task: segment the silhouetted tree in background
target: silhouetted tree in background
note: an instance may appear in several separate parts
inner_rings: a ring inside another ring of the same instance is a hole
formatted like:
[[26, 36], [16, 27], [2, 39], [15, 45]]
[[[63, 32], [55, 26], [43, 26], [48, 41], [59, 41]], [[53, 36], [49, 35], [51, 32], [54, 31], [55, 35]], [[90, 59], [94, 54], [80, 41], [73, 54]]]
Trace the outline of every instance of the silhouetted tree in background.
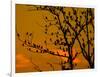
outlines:
[[[73, 54], [73, 48], [75, 44], [75, 43], [77, 40], [81, 49], [81, 52], [83, 56], [88, 62], [90, 66], [90, 68], [93, 68], [94, 66], [94, 34], [93, 36], [94, 30], [94, 10], [91, 8], [73, 8], [75, 7], [69, 8], [62, 7], [56, 6], [58, 7], [48, 6], [33, 6], [33, 7], [31, 10], [29, 7], [28, 11], [47, 11], [51, 13], [52, 15], [52, 19], [45, 15], [43, 15], [43, 18], [47, 24], [42, 27], [46, 30], [44, 32], [47, 36], [51, 36], [44, 41], [44, 42], [46, 45], [46, 47], [47, 47], [48, 43], [50, 43], [56, 46], [59, 49], [64, 51], [62, 52], [68, 52], [68, 55], [60, 55], [57, 51], [57, 54], [56, 54], [52, 51], [48, 49], [48, 48], [44, 48], [44, 47], [33, 43], [32, 40], [32, 33], [30, 33], [26, 32], [26, 37], [27, 35], [28, 39], [23, 40], [19, 38], [23, 43], [23, 46], [27, 46], [29, 51], [33, 51], [30, 49], [33, 48], [37, 49], [36, 52], [47, 53], [57, 56], [64, 57], [68, 58], [68, 62], [70, 66], [66, 68], [66, 66], [64, 64], [67, 62], [62, 62], [60, 63], [63, 71], [64, 70], [74, 69], [75, 64], [74, 66], [74, 62], [73, 64], [74, 59], [81, 53], [76, 51], [74, 55]], [[53, 31], [51, 30], [51, 28], [55, 28], [57, 30]], [[20, 35], [21, 34], [17, 33], [17, 36], [20, 37]], [[49, 65], [52, 67], [52, 66], [50, 63]], [[26, 6], [30, 6], [32, 5], [28, 5]], [[91, 25], [92, 27], [92, 28], [90, 27]], [[49, 41], [46, 40], [49, 39]], [[84, 38], [85, 37], [87, 38]], [[54, 68], [53, 69], [54, 71]]]
[[[88, 34], [89, 34], [87, 26], [89, 26], [89, 24], [92, 24], [93, 28], [94, 31], [94, 26], [92, 21], [94, 20], [94, 16], [92, 15], [93, 9], [91, 8], [86, 8], [82, 10], [81, 9], [83, 8], [71, 8], [71, 11], [67, 10], [69, 8], [60, 7], [44, 6], [39, 6], [33, 9], [34, 10], [41, 10], [48, 11], [52, 14], [53, 18], [54, 19], [49, 19], [46, 15], [45, 17], [45, 21], [47, 22], [51, 22], [47, 25], [45, 25], [49, 28], [48, 29], [52, 26], [54, 26], [58, 28], [57, 32], [54, 33], [54, 32], [51, 33], [52, 37], [53, 35], [56, 36], [56, 40], [50, 38], [50, 42], [51, 41], [53, 40], [53, 44], [57, 46], [58, 44], [59, 46], [59, 48], [64, 50], [62, 51], [68, 51], [69, 57], [68, 57], [70, 65], [70, 69], [73, 69], [73, 61], [77, 56], [78, 55], [77, 51], [75, 55], [74, 58], [72, 53], [74, 52], [72, 52], [73, 46], [76, 40], [78, 40], [79, 44], [81, 48], [82, 52], [83, 55], [88, 62], [90, 63], [88, 64], [91, 64], [90, 60], [91, 62], [90, 58], [88, 59], [86, 59], [86, 56], [85, 56], [84, 55], [84, 54], [83, 50], [84, 51], [87, 52], [87, 51], [85, 51], [85, 49], [84, 45], [82, 48], [81, 45], [81, 44], [79, 40], [79, 39], [81, 36], [82, 30], [83, 32], [86, 27], [87, 32], [87, 36], [86, 36], [88, 40], [87, 44], [88, 43], [89, 44], [89, 38]], [[89, 54], [90, 52], [90, 47], [89, 47], [90, 45], [88, 45], [88, 52]], [[50, 34], [47, 34], [49, 32], [45, 32], [48, 36]], [[87, 15], [87, 11], [90, 15], [90, 16]], [[89, 11], [86, 10], [90, 9], [89, 10]], [[93, 55], [95, 54], [93, 53], [92, 53]], [[55, 20], [55, 24], [54, 22]]]

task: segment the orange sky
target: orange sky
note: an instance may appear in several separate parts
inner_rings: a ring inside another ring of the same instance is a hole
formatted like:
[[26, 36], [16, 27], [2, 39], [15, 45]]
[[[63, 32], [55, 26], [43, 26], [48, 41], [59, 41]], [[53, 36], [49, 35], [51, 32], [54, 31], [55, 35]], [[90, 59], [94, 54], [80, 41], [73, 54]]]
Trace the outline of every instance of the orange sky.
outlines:
[[[49, 40], [49, 38], [52, 37], [54, 41], [56, 39], [55, 36], [52, 36], [44, 34], [44, 26], [47, 24], [43, 18], [44, 16], [48, 16], [49, 19], [52, 19], [52, 14], [50, 12], [46, 11], [29, 11], [28, 12], [29, 8], [33, 8], [31, 7], [29, 7], [25, 5], [16, 5], [16, 31], [22, 36], [19, 36], [23, 39], [21, 40], [27, 39], [26, 34], [25, 36], [26, 32], [33, 33], [33, 35], [32, 42], [38, 45], [40, 45], [44, 47], [46, 47], [45, 43], [44, 45], [44, 40], [50, 41]], [[32, 57], [39, 66], [40, 64], [40, 67], [44, 69], [45, 67], [45, 70], [48, 70], [47, 67], [49, 68], [50, 66], [48, 67], [47, 64], [45, 64], [46, 61], [51, 60], [50, 57], [53, 57], [55, 61], [59, 61], [60, 58], [55, 56], [53, 56], [46, 54], [38, 54], [40, 55], [36, 54], [37, 55], [33, 54], [26, 49], [28, 48], [23, 47], [21, 42], [19, 41], [17, 37], [16, 38], [16, 70], [17, 72], [30, 71], [34, 71], [33, 68], [33, 66], [30, 60], [30, 57]], [[87, 68], [88, 65], [86, 60], [83, 58], [82, 54], [80, 55], [75, 59], [74, 60], [74, 61], [72, 62], [80, 64], [78, 65], [80, 66], [76, 68]], [[47, 47], [48, 48], [51, 50], [53, 50], [55, 52], [59, 52], [60, 55], [64, 55], [66, 52], [66, 55], [68, 55], [68, 51], [64, 52], [52, 44], [48, 44]], [[80, 52], [80, 48], [78, 43], [79, 42], [75, 41], [75, 45], [73, 47], [73, 56], [74, 56], [76, 52]], [[50, 28], [49, 32], [56, 32], [57, 30], [58, 29], [54, 26]], [[57, 65], [53, 65], [56, 67], [56, 70], [58, 70], [61, 68], [60, 67], [59, 65], [59, 69]], [[68, 59], [61, 57], [61, 59], [66, 60]], [[37, 57], [39, 58], [39, 61], [36, 60], [38, 60]], [[84, 34], [83, 35], [83, 36], [85, 39], [86, 37], [84, 37]], [[42, 63], [43, 61], [43, 66], [42, 67]], [[70, 10], [70, 8], [67, 9]], [[74, 22], [71, 23], [74, 24]], [[51, 69], [51, 68], [49, 69], [50, 71]], [[42, 59], [43, 57], [43, 60]]]

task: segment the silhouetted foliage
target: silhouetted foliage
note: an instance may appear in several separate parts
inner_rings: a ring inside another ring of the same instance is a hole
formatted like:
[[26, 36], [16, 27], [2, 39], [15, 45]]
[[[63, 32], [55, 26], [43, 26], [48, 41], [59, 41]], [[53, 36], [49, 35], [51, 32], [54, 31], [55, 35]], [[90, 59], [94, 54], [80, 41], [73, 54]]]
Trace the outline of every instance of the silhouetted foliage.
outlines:
[[[34, 11], [34, 10], [38, 11], [42, 10], [47, 11], [51, 13], [53, 18], [51, 19], [50, 20], [47, 16], [43, 15], [45, 16], [43, 17], [46, 23], [50, 22], [49, 23], [49, 24], [44, 25], [44, 31], [45, 29], [44, 33], [48, 36], [54, 36], [55, 39], [54, 39], [50, 37], [48, 42], [47, 40], [49, 38], [46, 38], [46, 40], [44, 42], [46, 46], [46, 48], [40, 45], [35, 44], [32, 42], [32, 38], [31, 39], [30, 41], [30, 38], [27, 39], [24, 43], [22, 39], [23, 44], [25, 44], [27, 46], [37, 49], [36, 51], [37, 53], [39, 49], [41, 52], [39, 53], [47, 53], [57, 56], [64, 57], [68, 58], [68, 62], [61, 62], [61, 66], [62, 70], [65, 70], [74, 69], [74, 66], [78, 64], [73, 65], [75, 64], [73, 62], [76, 57], [81, 53], [88, 62], [90, 66], [90, 68], [93, 68], [94, 66], [94, 36], [90, 37], [91, 34], [90, 33], [94, 32], [94, 12], [92, 8], [86, 8], [82, 10], [79, 9], [81, 8], [75, 8], [73, 7], [69, 9], [71, 10], [67, 10], [70, 8], [61, 7], [57, 6], [58, 7], [48, 6], [39, 6], [37, 7], [36, 5], [35, 9], [34, 9], [30, 11]], [[53, 44], [58, 48], [62, 50], [64, 51], [62, 52], [68, 52], [68, 56], [65, 55], [67, 54], [61, 55], [59, 53], [58, 51], [57, 54], [47, 48], [48, 43], [49, 42]], [[77, 40], [81, 49], [81, 52], [77, 52], [77, 50], [74, 56], [73, 55], [73, 50], [72, 50], [74, 45]], [[57, 28], [56, 32], [49, 32], [50, 27], [53, 27], [51, 26], [55, 26], [55, 28]], [[31, 36], [34, 34], [27, 32], [26, 31], [26, 36], [29, 37], [33, 37]], [[69, 63], [70, 67], [66, 68], [65, 63]], [[92, 30], [89, 31], [89, 27], [91, 23], [92, 27]], [[85, 39], [82, 35], [83, 32], [86, 37]], [[17, 35], [20, 39], [20, 35], [18, 34]], [[53, 68], [51, 65], [51, 64], [49, 65]], [[92, 52], [91, 50], [92, 47]], [[88, 50], [87, 48], [88, 46]]]
[[[85, 22], [84, 19], [87, 20], [87, 16], [88, 17], [86, 13], [86, 10], [89, 8], [87, 8], [82, 11], [82, 15], [78, 16], [78, 12], [81, 12], [79, 8], [71, 8], [72, 12], [68, 11], [68, 14], [67, 13], [67, 12], [66, 12], [64, 7], [54, 7], [50, 6], [49, 8], [49, 6], [45, 7], [45, 5], [43, 8], [39, 7], [35, 7], [40, 9], [38, 10], [44, 10], [48, 11], [53, 14], [52, 16], [54, 17], [54, 21], [58, 21], [54, 23], [55, 27], [59, 28], [58, 29], [57, 32], [61, 31], [61, 34], [63, 38], [61, 39], [59, 39], [60, 37], [59, 33], [56, 34], [52, 32], [51, 35], [53, 35], [51, 36], [56, 35], [56, 39], [57, 38], [54, 42], [54, 45], [58, 46], [63, 45], [63, 47], [67, 46], [68, 50], [69, 58], [69, 62], [71, 69], [75, 68], [73, 66], [73, 59], [75, 59], [77, 56], [78, 54], [77, 51], [74, 57], [72, 55], [72, 49], [74, 44], [77, 39], [78, 37], [79, 39], [79, 34], [81, 37], [80, 33], [84, 30], [85, 27], [86, 29], [86, 25], [89, 25], [94, 18], [92, 16], [89, 21], [86, 22], [88, 23], [80, 23], [83, 21]], [[46, 18], [46, 22], [50, 22], [49, 18], [48, 17], [44, 17]], [[53, 26], [51, 25], [52, 23], [52, 19], [50, 24], [49, 23], [49, 28], [47, 25], [46, 29], [47, 27], [49, 30], [50, 25]], [[70, 23], [75, 22], [76, 24], [77, 25], [74, 25]], [[63, 17], [63, 19], [60, 18], [61, 14]], [[85, 46], [84, 42], [83, 44], [82, 42], [83, 46], [84, 48]], [[62, 42], [60, 41], [65, 40]], [[90, 14], [91, 14], [91, 13], [89, 10]], [[63, 22], [60, 21], [63, 20]], [[60, 48], [61, 50], [61, 47]]]

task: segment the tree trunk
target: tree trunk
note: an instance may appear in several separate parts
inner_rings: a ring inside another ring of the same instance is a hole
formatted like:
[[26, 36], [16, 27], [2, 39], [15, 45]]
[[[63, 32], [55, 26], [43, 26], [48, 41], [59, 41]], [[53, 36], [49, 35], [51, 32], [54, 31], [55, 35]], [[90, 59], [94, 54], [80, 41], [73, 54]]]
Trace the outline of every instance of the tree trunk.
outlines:
[[90, 61], [88, 61], [90, 66], [90, 68], [94, 68], [94, 63]]
[[69, 58], [70, 69], [73, 69], [73, 64], [72, 55], [72, 51], [70, 46], [68, 46], [68, 50]]

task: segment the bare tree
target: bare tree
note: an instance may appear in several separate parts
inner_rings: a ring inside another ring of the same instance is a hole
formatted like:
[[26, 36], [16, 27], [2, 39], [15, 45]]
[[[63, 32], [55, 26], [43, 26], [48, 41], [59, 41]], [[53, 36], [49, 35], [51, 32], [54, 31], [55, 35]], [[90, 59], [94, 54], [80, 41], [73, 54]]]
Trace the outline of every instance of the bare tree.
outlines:
[[[69, 58], [70, 68], [71, 69], [73, 69], [73, 60], [77, 57], [78, 53], [77, 52], [73, 58], [72, 51], [72, 49], [74, 44], [76, 40], [77, 39], [81, 48], [83, 56], [86, 58], [84, 55], [83, 51], [85, 50], [85, 49], [81, 47], [80, 41], [78, 40], [80, 37], [83, 30], [84, 32], [84, 28], [86, 28], [87, 30], [87, 36], [85, 37], [89, 38], [88, 33], [88, 31], [87, 25], [92, 24], [92, 25], [94, 28], [93, 23], [94, 22], [92, 22], [94, 18], [93, 15], [90, 17], [87, 15], [87, 9], [89, 8], [69, 8], [72, 10], [70, 11], [63, 7], [59, 7], [45, 6], [39, 6], [35, 8], [37, 9], [35, 10], [45, 10], [50, 12], [51, 14], [52, 12], [53, 18], [54, 19], [48, 20], [50, 19], [46, 16], [47, 17], [44, 17], [46, 22], [51, 22], [47, 25], [46, 26], [46, 32], [44, 32], [48, 35], [49, 35], [47, 31], [47, 26], [49, 30], [49, 27], [54, 26], [58, 28], [57, 32], [56, 33], [52, 32], [51, 35], [55, 35], [57, 39], [53, 41], [53, 44], [57, 45], [55, 46], [60, 45], [57, 47], [61, 47], [59, 48], [65, 50], [63, 51], [68, 51], [69, 55], [68, 60]], [[90, 64], [91, 64], [90, 59], [91, 58], [87, 59], [86, 59], [89, 63]], [[90, 11], [93, 9], [90, 9], [89, 14], [91, 15], [92, 13]], [[88, 53], [89, 56], [90, 52], [89, 50], [88, 50], [89, 55]], [[74, 23], [76, 24], [72, 24], [72, 22]], [[51, 41], [52, 41], [51, 37], [50, 40]], [[89, 40], [88, 38], [88, 42], [89, 44]], [[92, 53], [93, 55], [95, 54], [93, 53]], [[54, 22], [55, 20], [55, 24]], [[85, 52], [87, 52], [86, 50]], [[89, 45], [88, 46], [89, 48]]]
[[[60, 53], [56, 54], [52, 51], [47, 48], [42, 47], [44, 46], [37, 45], [33, 43], [26, 40], [23, 41], [20, 39], [26, 46], [30, 47], [29, 50], [32, 48], [34, 48], [38, 49], [36, 52], [38, 52], [39, 49], [41, 52], [44, 52], [49, 53], [53, 55], [62, 56], [68, 58], [68, 62], [70, 65], [70, 67], [66, 68], [67, 69], [72, 69], [74, 68], [74, 64], [73, 62], [75, 58], [79, 55], [79, 52], [76, 51], [75, 55], [73, 55], [73, 47], [76, 41], [77, 40], [78, 40], [82, 53], [85, 58], [89, 63], [90, 64], [93, 62], [90, 62], [95, 60], [90, 60], [91, 58], [94, 59], [93, 57], [88, 57], [91, 55], [90, 52], [90, 43], [91, 43], [89, 39], [88, 29], [87, 25], [92, 24], [93, 30], [94, 28], [93, 22], [94, 18], [91, 12], [89, 11], [92, 11], [92, 9], [88, 10], [88, 8], [68, 8], [62, 7], [56, 6], [58, 7], [48, 6], [32, 6], [34, 7], [30, 9], [31, 4], [26, 6], [30, 6], [29, 7], [28, 11], [47, 11], [51, 13], [53, 18], [51, 20], [48, 16], [44, 15], [43, 14], [43, 18], [47, 24], [45, 25], [44, 26], [45, 30], [45, 34], [52, 37], [48, 38], [50, 40], [48, 41], [44, 41], [45, 44], [48, 45], [48, 42], [53, 44], [58, 48], [62, 50], [64, 51], [62, 52], [68, 52], [68, 56], [61, 55], [59, 54]], [[80, 39], [83, 33], [84, 30], [87, 38], [87, 40], [88, 40], [86, 45], [85, 46], [82, 44], [85, 44], [81, 42], [81, 39]], [[49, 31], [51, 27], [57, 28], [55, 32]], [[88, 47], [88, 54], [87, 56], [87, 51], [85, 47], [87, 45]], [[92, 56], [94, 56], [94, 48], [93, 46], [93, 51]], [[63, 68], [65, 71], [65, 66], [62, 66], [62, 70]], [[89, 16], [87, 15], [88, 13], [86, 12], [89, 12]], [[17, 35], [19, 36], [19, 32]], [[63, 63], [60, 64], [63, 65]], [[52, 38], [53, 37], [55, 38]], [[91, 68], [91, 65], [90, 66]]]
[[[43, 6], [37, 7], [36, 6], [36, 10], [45, 10], [50, 12], [51, 14], [52, 12], [53, 18], [54, 19], [50, 20], [49, 21], [48, 17], [45, 17], [46, 22], [51, 22], [47, 25], [46, 26], [46, 33], [45, 31], [46, 35], [48, 32], [47, 31], [47, 27], [49, 27], [54, 26], [58, 28], [57, 32], [56, 33], [52, 32], [51, 35], [53, 35], [51, 36], [56, 35], [56, 38], [58, 39], [54, 40], [54, 43], [52, 44], [59, 45], [60, 49], [63, 49], [63, 51], [68, 51], [68, 57], [69, 55], [68, 59], [70, 60], [68, 60], [70, 64], [70, 67], [68, 68], [73, 69], [73, 61], [77, 56], [79, 54], [75, 54], [77, 55], [73, 57], [72, 53], [72, 49], [75, 42], [76, 37], [78, 36], [81, 31], [82, 29], [79, 31], [79, 33], [77, 33], [77, 30], [76, 30], [78, 26], [76, 25], [75, 29], [73, 26], [73, 25], [70, 24], [70, 20], [74, 20], [72, 16], [70, 10], [67, 15], [65, 9], [66, 8], [60, 7], [54, 7], [44, 6], [42, 7]], [[76, 14], [76, 10], [75, 12], [74, 8], [72, 8], [73, 10], [74, 13], [73, 14], [75, 13], [75, 16]], [[78, 17], [76, 15], [75, 22], [76, 21], [78, 20]], [[50, 40], [51, 41], [52, 41], [51, 37]], [[55, 23], [51, 23], [54, 22], [55, 21]], [[84, 26], [85, 25], [81, 26], [84, 27]], [[63, 17], [62, 19], [60, 18]], [[76, 33], [78, 34], [75, 34]], [[46, 41], [45, 42], [46, 44]]]

